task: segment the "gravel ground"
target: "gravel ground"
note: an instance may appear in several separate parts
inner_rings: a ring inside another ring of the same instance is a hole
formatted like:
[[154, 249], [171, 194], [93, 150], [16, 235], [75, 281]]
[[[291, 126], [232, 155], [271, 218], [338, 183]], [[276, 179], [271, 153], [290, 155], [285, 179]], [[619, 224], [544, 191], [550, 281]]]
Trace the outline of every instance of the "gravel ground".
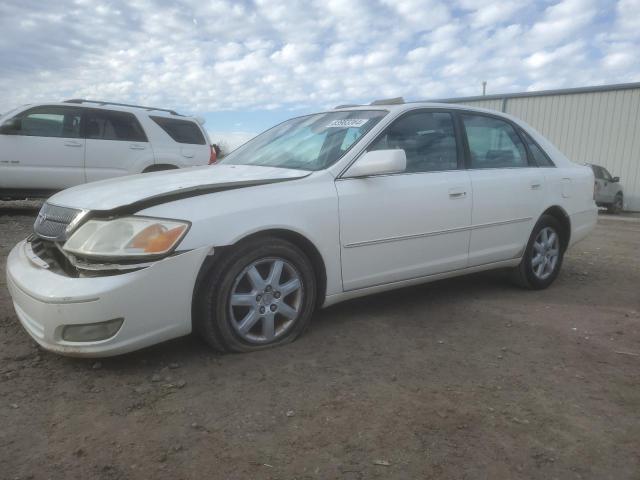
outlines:
[[[0, 281], [0, 478], [14, 479], [371, 479], [448, 478], [489, 479], [639, 479], [640, 472], [640, 220], [619, 221], [604, 215], [592, 236], [569, 251], [560, 279], [547, 291], [529, 292], [512, 287], [500, 273], [487, 273], [401, 290], [345, 303], [318, 313], [308, 334], [289, 346], [248, 355], [216, 356], [195, 338], [185, 338], [122, 357], [99, 361], [62, 358], [39, 350], [18, 325], [2, 275]], [[10, 248], [29, 232], [37, 210], [35, 202], [0, 205], [0, 269]]]

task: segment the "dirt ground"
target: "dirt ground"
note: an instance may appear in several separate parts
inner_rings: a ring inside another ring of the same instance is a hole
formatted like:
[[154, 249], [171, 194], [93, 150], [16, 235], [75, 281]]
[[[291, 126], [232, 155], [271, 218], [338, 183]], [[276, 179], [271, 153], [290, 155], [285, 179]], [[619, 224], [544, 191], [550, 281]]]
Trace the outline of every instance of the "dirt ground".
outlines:
[[[558, 281], [547, 291], [529, 292], [512, 287], [500, 273], [488, 273], [406, 289], [342, 304], [318, 313], [308, 333], [289, 346], [249, 355], [216, 356], [195, 338], [185, 338], [122, 357], [99, 361], [62, 358], [39, 350], [17, 323], [2, 274], [0, 278], [0, 479], [372, 479], [640, 479], [640, 219], [616, 220], [603, 214], [595, 233], [570, 251]], [[29, 233], [37, 210], [32, 204], [0, 205], [0, 269], [10, 248]]]

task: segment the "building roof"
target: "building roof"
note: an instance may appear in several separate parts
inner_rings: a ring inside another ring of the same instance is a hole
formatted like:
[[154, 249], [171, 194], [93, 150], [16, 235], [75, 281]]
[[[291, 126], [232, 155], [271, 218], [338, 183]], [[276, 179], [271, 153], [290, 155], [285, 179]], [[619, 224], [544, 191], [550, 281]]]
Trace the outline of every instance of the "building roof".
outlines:
[[464, 97], [431, 100], [434, 102], [445, 103], [452, 103], [476, 101], [491, 100], [500, 100], [512, 98], [535, 97], [541, 96], [564, 95], [589, 93], [636, 89], [640, 89], [640, 82], [628, 83], [595, 86], [572, 88], [549, 90], [525, 92]]

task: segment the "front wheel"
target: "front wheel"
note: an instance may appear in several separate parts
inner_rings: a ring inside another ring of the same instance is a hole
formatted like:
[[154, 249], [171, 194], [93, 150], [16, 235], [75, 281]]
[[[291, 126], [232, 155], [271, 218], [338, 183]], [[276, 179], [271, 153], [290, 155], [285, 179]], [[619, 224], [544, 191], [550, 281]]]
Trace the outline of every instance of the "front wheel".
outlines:
[[549, 215], [543, 215], [534, 227], [520, 264], [512, 271], [512, 277], [519, 286], [530, 289], [545, 289], [555, 280], [562, 264], [564, 252], [563, 247], [562, 228], [557, 219]]
[[623, 209], [623, 197], [621, 193], [617, 193], [615, 197], [614, 202], [607, 207], [609, 213], [614, 214], [620, 214]]
[[258, 238], [246, 242], [236, 247], [221, 260], [205, 278], [197, 294], [198, 312], [193, 326], [203, 339], [218, 351], [248, 352], [291, 342], [304, 331], [310, 321], [316, 301], [316, 283], [312, 264], [299, 248], [287, 241], [277, 238]]

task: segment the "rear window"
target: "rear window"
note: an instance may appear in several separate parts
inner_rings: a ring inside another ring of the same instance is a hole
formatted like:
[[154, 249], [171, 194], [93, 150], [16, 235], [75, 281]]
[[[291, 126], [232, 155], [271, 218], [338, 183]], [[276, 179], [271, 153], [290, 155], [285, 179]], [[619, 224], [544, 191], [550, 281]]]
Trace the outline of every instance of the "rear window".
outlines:
[[163, 117], [151, 116], [150, 118], [157, 124], [176, 142], [186, 144], [206, 145], [205, 139], [198, 125], [191, 121]]
[[535, 163], [540, 167], [553, 167], [555, 166], [549, 157], [527, 133], [521, 130], [521, 133], [525, 140]]

